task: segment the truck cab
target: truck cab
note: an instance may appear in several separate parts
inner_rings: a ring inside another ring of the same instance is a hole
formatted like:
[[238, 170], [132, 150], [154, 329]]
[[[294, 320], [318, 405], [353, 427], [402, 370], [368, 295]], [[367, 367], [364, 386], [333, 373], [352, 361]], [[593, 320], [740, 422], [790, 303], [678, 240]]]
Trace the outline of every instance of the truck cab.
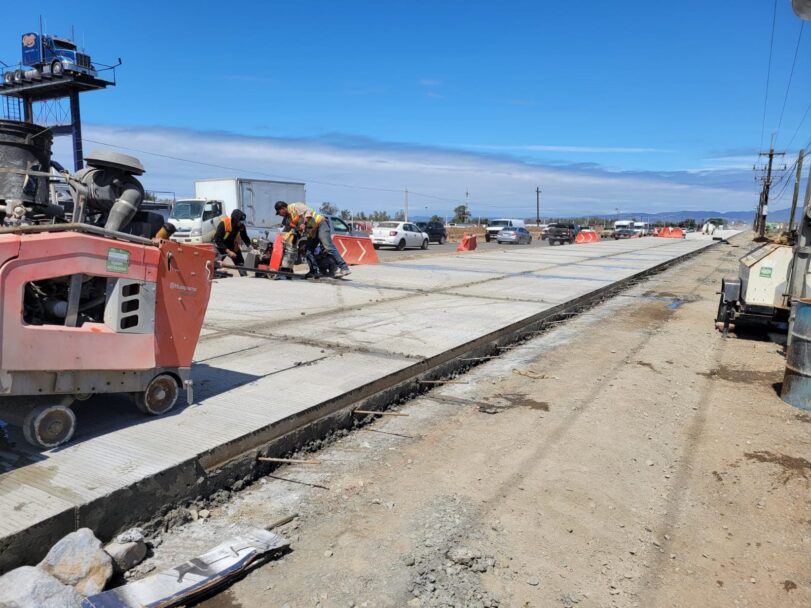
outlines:
[[171, 238], [177, 242], [195, 244], [208, 243], [213, 242], [215, 231], [223, 216], [223, 201], [199, 199], [182, 199], [175, 202], [168, 220], [178, 229]]
[[35, 33], [27, 33], [22, 36], [22, 65], [33, 68], [41, 73], [59, 76], [66, 72], [86, 74], [96, 77], [96, 72], [89, 56], [78, 51], [76, 44], [70, 40], [50, 35], [42, 35]]

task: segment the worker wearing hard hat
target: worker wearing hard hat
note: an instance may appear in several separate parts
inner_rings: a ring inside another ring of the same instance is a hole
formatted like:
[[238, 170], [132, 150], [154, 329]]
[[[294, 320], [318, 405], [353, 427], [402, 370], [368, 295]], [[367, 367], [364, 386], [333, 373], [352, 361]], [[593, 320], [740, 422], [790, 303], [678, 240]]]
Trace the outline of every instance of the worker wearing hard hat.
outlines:
[[332, 256], [338, 266], [338, 270], [335, 274], [336, 278], [346, 276], [351, 272], [347, 264], [338, 251], [332, 239], [332, 228], [328, 218], [316, 212], [305, 204], [300, 202], [289, 204], [283, 201], [278, 201], [275, 205], [276, 214], [289, 220], [290, 230], [295, 230], [301, 234], [305, 233], [315, 241], [319, 242], [324, 250]]
[[[229, 217], [224, 217], [218, 226], [215, 232], [214, 241], [215, 246], [220, 254], [228, 256], [236, 266], [244, 266], [244, 260], [240, 248], [239, 240], [241, 239], [247, 246], [251, 247], [251, 241], [248, 236], [246, 227], [244, 221], [246, 217], [245, 213], [239, 209], [235, 209]], [[240, 270], [240, 274], [244, 276], [244, 272]]]

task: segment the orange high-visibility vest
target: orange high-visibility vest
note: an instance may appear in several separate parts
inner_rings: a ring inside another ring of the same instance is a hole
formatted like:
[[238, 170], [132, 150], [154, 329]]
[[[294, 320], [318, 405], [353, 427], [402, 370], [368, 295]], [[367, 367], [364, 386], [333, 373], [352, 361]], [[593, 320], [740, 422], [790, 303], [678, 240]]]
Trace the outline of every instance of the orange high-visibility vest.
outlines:
[[233, 229], [232, 224], [232, 219], [228, 216], [224, 216], [222, 222], [224, 223], [225, 229], [223, 240], [227, 240]]

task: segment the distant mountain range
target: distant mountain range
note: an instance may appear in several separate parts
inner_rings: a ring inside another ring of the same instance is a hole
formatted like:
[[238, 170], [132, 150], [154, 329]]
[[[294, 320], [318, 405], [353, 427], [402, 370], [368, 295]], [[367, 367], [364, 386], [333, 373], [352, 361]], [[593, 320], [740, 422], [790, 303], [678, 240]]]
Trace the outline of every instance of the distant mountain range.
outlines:
[[[703, 210], [689, 211], [680, 211], [653, 213], [638, 212], [622, 213], [620, 219], [635, 219], [639, 221], [647, 221], [653, 223], [659, 221], [678, 222], [690, 219], [722, 218], [728, 221], [751, 223], [754, 219], [754, 209], [745, 211], [733, 211], [723, 212]], [[788, 221], [790, 214], [790, 208], [771, 211], [768, 216], [768, 221], [781, 222]], [[608, 219], [617, 219], [616, 214], [602, 214], [591, 216]]]
[[[736, 222], [753, 223], [755, 210], [721, 212], [708, 210], [662, 212], [658, 213], [635, 212], [621, 213], [619, 219], [632, 219], [654, 223], [658, 221], [663, 222], [675, 223], [690, 219], [703, 220], [710, 218], [722, 218], [728, 222]], [[768, 216], [768, 221], [775, 222], [788, 222], [790, 214], [790, 208], [771, 211]], [[581, 218], [585, 217], [612, 220], [618, 219], [616, 214], [582, 214], [575, 216], [554, 216], [554, 219]], [[410, 216], [410, 221], [426, 221], [431, 219], [427, 216], [421, 216]], [[528, 223], [535, 224], [535, 217], [524, 218]], [[801, 213], [801, 209], [797, 211], [797, 217]], [[543, 221], [548, 221], [550, 217], [546, 217]]]

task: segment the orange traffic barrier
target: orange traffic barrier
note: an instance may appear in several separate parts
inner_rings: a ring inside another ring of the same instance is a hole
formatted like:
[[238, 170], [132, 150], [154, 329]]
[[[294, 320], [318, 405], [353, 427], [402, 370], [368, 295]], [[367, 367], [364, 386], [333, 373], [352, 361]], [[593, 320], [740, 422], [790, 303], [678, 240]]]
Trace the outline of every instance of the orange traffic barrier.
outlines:
[[666, 227], [659, 231], [659, 236], [665, 238], [685, 238], [685, 234], [682, 228], [678, 228], [670, 227]]
[[659, 227], [655, 227], [653, 231], [653, 236], [656, 237], [660, 236], [660, 229]]
[[477, 247], [477, 239], [476, 235], [472, 234], [465, 233], [462, 240], [458, 246], [456, 251], [458, 252], [475, 250]]
[[599, 242], [600, 238], [596, 232], [592, 230], [583, 230], [578, 232], [575, 238], [575, 243], [577, 244]]
[[376, 264], [380, 261], [369, 236], [364, 237], [333, 234], [332, 238], [341, 257], [343, 257], [347, 264], [353, 265], [370, 264]]

